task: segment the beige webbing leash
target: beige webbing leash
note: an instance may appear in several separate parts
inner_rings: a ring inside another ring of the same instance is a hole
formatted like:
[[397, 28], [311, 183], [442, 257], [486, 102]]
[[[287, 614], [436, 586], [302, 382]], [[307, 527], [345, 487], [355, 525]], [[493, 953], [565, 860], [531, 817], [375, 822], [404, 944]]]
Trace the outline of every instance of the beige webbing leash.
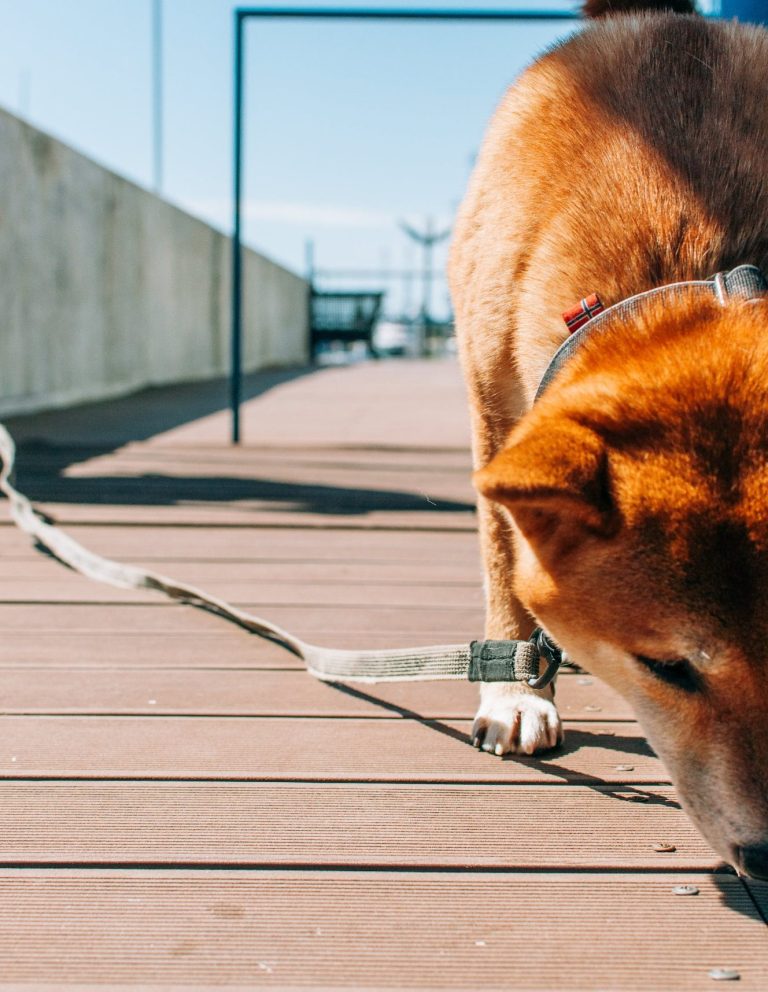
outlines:
[[264, 638], [274, 641], [302, 659], [310, 673], [321, 680], [369, 683], [392, 681], [466, 679], [473, 681], [521, 681], [542, 684], [552, 667], [551, 659], [545, 675], [539, 677], [539, 655], [546, 647], [540, 640], [474, 642], [470, 645], [441, 645], [412, 648], [354, 651], [320, 647], [306, 642], [280, 627], [193, 586], [178, 582], [161, 574], [104, 558], [87, 549], [41, 516], [11, 482], [15, 461], [15, 444], [7, 429], [0, 423], [0, 490], [8, 498], [12, 520], [24, 532], [56, 558], [74, 570], [94, 580], [122, 588], [149, 589], [163, 594], [170, 599], [211, 611]]
[[[560, 648], [538, 627], [528, 641], [475, 641], [468, 645], [442, 645], [415, 648], [352, 651], [327, 648], [307, 643], [280, 627], [190, 585], [183, 584], [158, 573], [109, 560], [93, 553], [43, 518], [11, 483], [16, 447], [6, 428], [0, 423], [0, 491], [9, 498], [12, 520], [42, 547], [71, 568], [93, 579], [119, 587], [155, 590], [173, 600], [207, 609], [265, 638], [274, 641], [302, 659], [310, 673], [325, 681], [351, 681], [367, 683], [414, 680], [467, 679], [474, 681], [524, 681], [538, 689], [551, 682], [561, 664], [569, 664]], [[768, 281], [758, 267], [743, 265], [709, 279], [672, 284], [643, 292], [596, 314], [585, 308], [591, 318], [577, 328], [554, 355], [539, 386], [538, 397], [579, 344], [613, 322], [635, 316], [650, 301], [679, 298], [682, 294], [715, 298], [721, 305], [763, 299], [768, 293]], [[546, 663], [540, 675], [540, 658]]]

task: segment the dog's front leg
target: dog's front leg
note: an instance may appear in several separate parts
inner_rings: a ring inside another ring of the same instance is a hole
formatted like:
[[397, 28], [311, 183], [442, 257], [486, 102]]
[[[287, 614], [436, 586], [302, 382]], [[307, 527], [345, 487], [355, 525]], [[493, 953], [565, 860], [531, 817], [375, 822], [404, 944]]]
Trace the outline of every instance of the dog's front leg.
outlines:
[[[554, 688], [553, 683], [541, 690], [533, 689], [525, 683], [489, 683], [482, 684], [480, 705], [473, 726], [472, 737], [474, 745], [499, 756], [509, 752], [528, 754], [554, 747], [563, 740], [562, 725], [553, 700]], [[482, 551], [486, 585], [486, 640], [520, 639], [528, 637], [532, 629], [531, 619], [512, 592], [515, 553], [510, 524], [501, 508], [480, 496], [478, 507]]]

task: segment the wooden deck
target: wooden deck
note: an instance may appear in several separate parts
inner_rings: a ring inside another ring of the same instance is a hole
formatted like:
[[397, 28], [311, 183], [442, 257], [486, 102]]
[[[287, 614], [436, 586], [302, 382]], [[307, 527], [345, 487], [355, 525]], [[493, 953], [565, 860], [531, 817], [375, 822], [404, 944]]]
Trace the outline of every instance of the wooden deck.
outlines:
[[[746, 884], [722, 866], [679, 809], [665, 769], [649, 749], [623, 700], [589, 675], [564, 674], [557, 688], [568, 736], [565, 748], [542, 759], [497, 759], [467, 744], [476, 691], [468, 685], [444, 683], [344, 689], [315, 682], [291, 655], [203, 612], [89, 582], [34, 551], [3, 517], [0, 581], [0, 988], [189, 988], [665, 990], [713, 988], [710, 968], [736, 968], [741, 989], [768, 989], [768, 886]], [[453, 364], [383, 362], [296, 376], [253, 377], [240, 451], [226, 446], [227, 422], [214, 387], [192, 387], [10, 424], [23, 439], [17, 483], [78, 538], [102, 553], [156, 568], [243, 603], [319, 643], [376, 647], [472, 639], [482, 633], [482, 606], [462, 390]], [[675, 895], [677, 885], [695, 885], [698, 895]]]

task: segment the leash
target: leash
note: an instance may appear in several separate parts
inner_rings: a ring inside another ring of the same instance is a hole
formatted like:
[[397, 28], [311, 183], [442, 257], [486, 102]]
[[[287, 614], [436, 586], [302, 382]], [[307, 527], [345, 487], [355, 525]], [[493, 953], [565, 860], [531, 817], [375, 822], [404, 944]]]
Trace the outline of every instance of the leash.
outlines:
[[[400, 681], [452, 680], [525, 682], [535, 688], [543, 688], [553, 679], [562, 660], [561, 652], [542, 630], [537, 628], [528, 641], [475, 641], [468, 645], [443, 645], [396, 649], [352, 651], [321, 647], [304, 641], [277, 625], [229, 603], [194, 586], [181, 583], [159, 573], [107, 559], [89, 550], [43, 517], [12, 483], [16, 452], [14, 441], [5, 427], [0, 423], [0, 491], [8, 498], [12, 521], [37, 544], [67, 566], [91, 579], [121, 588], [146, 589], [161, 593], [170, 599], [209, 611], [283, 647], [303, 660], [309, 673], [321, 680], [368, 683]], [[546, 661], [544, 673], [540, 674], [540, 656]]]
[[[162, 594], [172, 600], [207, 610], [285, 648], [303, 660], [309, 673], [321, 680], [364, 683], [466, 679], [487, 682], [525, 682], [537, 690], [549, 684], [562, 664], [569, 664], [562, 651], [540, 627], [525, 641], [474, 641], [469, 645], [443, 645], [396, 649], [352, 651], [328, 648], [308, 643], [275, 624], [195, 587], [155, 572], [100, 557], [44, 518], [12, 483], [16, 452], [14, 441], [5, 427], [0, 423], [0, 491], [8, 498], [12, 521], [38, 545], [70, 568], [92, 579], [121, 588], [148, 589]], [[564, 363], [586, 338], [615, 321], [637, 316], [648, 302], [663, 299], [714, 297], [721, 305], [764, 297], [768, 290], [768, 283], [760, 269], [751, 265], [743, 265], [709, 279], [677, 283], [649, 290], [605, 309], [595, 293], [563, 315], [570, 334], [552, 358], [541, 381], [536, 398], [542, 394]]]

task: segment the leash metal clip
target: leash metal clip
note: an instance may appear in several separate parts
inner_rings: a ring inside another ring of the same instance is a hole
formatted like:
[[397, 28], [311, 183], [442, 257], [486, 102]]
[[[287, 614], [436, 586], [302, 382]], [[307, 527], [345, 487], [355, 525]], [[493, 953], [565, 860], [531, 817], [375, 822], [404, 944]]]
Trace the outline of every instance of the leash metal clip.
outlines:
[[563, 661], [563, 651], [551, 639], [542, 628], [536, 628], [530, 636], [529, 641], [536, 649], [540, 657], [546, 659], [547, 665], [544, 673], [535, 678], [528, 679], [527, 684], [533, 688], [540, 689], [545, 687], [550, 683], [557, 673], [559, 668]]

